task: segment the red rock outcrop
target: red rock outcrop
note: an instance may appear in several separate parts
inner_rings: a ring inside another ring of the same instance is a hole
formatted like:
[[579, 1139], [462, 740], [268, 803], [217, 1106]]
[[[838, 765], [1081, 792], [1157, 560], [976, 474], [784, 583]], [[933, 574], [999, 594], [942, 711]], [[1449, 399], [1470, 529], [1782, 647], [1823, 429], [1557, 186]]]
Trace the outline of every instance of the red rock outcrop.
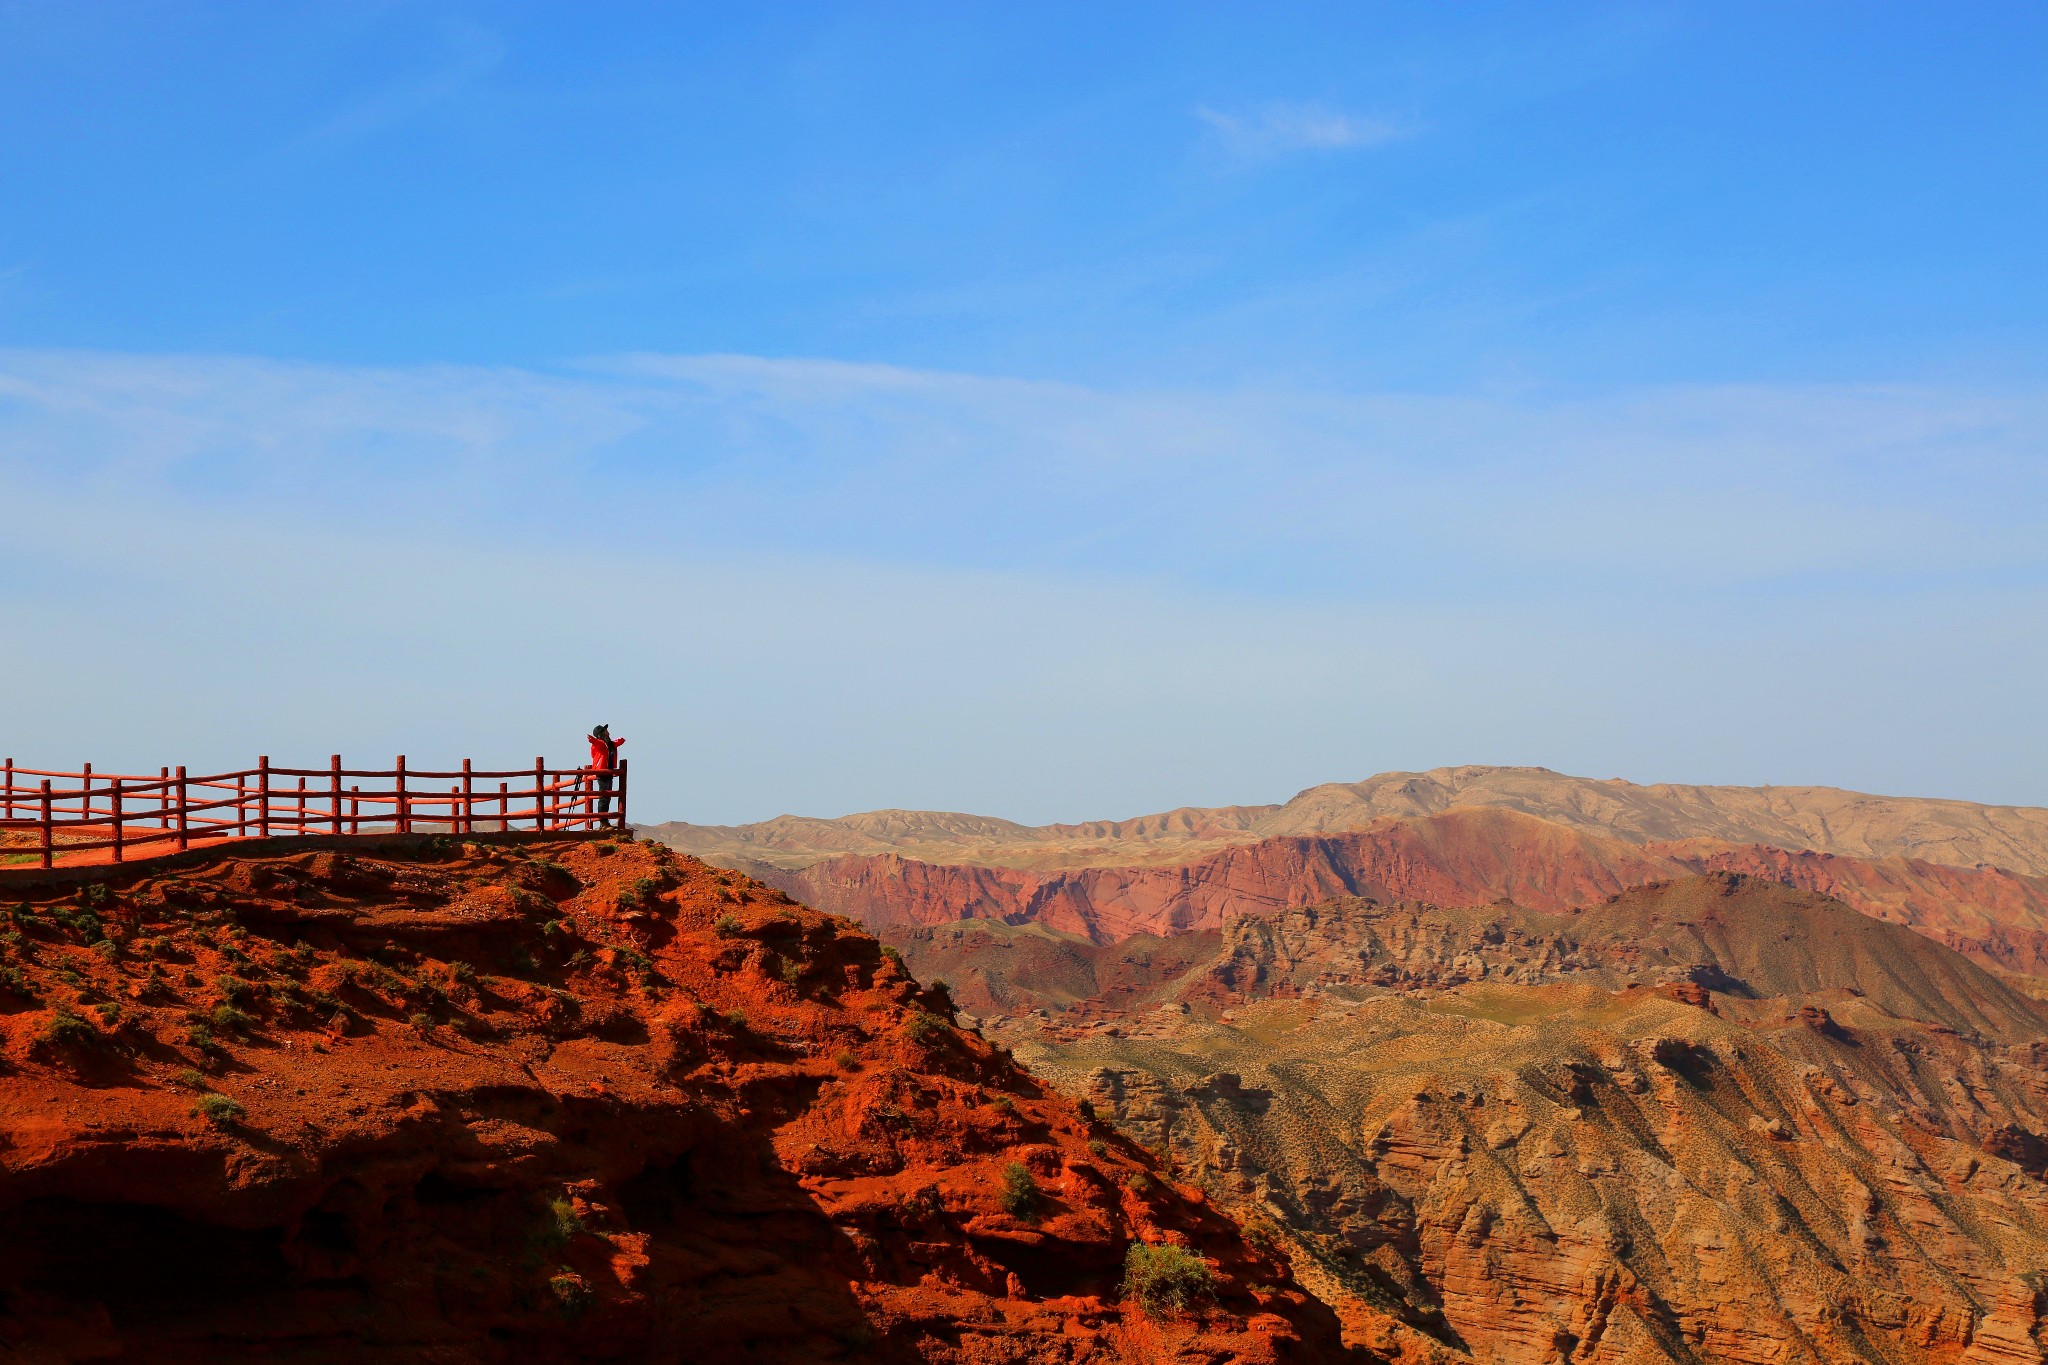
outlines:
[[[25, 1365], [118, 1358], [150, 1362], [617, 1361], [1262, 1362], [1338, 1359], [1334, 1319], [1194, 1190], [1173, 1184], [1149, 1156], [1016, 1068], [1003, 1051], [953, 1023], [945, 996], [921, 989], [871, 936], [758, 885], [647, 844], [387, 840], [374, 851], [242, 852], [124, 871], [99, 884], [26, 886], [0, 933], [0, 1358]], [[1124, 1254], [1134, 1242], [1178, 1243], [1210, 1267], [1214, 1292], [1158, 1321], [1119, 1298]]]
[[1036, 924], [1099, 941], [1213, 929], [1230, 917], [1312, 905], [1339, 895], [1460, 905], [1507, 899], [1532, 909], [1559, 910], [1598, 902], [1620, 890], [1707, 870], [1736, 871], [1822, 892], [1876, 918], [1905, 925], [1986, 965], [2028, 975], [2048, 973], [2048, 880], [1991, 868], [1959, 868], [1905, 858], [1877, 860], [1700, 839], [1637, 846], [1510, 810], [1474, 808], [1381, 823], [1353, 833], [1273, 838], [1223, 849], [1183, 866], [1090, 867], [1059, 871], [921, 863], [893, 854], [831, 858], [796, 870], [757, 868], [763, 878], [800, 899], [848, 914], [883, 932], [972, 918]]

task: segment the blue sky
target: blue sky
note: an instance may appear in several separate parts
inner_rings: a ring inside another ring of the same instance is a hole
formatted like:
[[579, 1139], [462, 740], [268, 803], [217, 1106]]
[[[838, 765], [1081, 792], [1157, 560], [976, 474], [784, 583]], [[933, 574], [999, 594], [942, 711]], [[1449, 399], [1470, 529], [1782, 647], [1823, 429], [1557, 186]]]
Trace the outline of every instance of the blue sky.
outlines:
[[1261, 798], [1388, 768], [1499, 760], [1646, 780], [1810, 782], [2048, 805], [2048, 189], [2048, 11], [2037, 5], [900, 5], [0, 4], [0, 747], [41, 765], [239, 764], [249, 755], [569, 756], [584, 724], [608, 718], [641, 760], [642, 814], [717, 821], [913, 804], [1052, 820]]

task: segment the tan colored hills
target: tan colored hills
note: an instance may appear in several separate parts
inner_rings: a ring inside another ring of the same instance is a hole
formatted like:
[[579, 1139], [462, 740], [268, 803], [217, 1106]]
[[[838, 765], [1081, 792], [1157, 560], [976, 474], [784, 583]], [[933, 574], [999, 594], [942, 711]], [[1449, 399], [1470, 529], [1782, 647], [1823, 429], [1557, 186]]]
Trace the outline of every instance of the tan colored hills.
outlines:
[[1101, 941], [1214, 927], [1233, 915], [1303, 906], [1344, 895], [1462, 905], [1504, 898], [1549, 911], [1600, 900], [1626, 887], [1717, 868], [1764, 876], [1838, 897], [1866, 914], [1908, 926], [1985, 964], [2020, 974], [2048, 974], [2048, 877], [2031, 870], [2048, 864], [2048, 811], [1866, 796], [1823, 788], [1646, 787], [1565, 777], [1539, 769], [1461, 768], [1313, 788], [1283, 806], [1179, 811], [1132, 821], [1035, 828], [972, 817], [885, 812], [833, 821], [782, 820], [724, 830], [664, 825], [651, 832], [666, 841], [759, 876], [802, 900], [851, 915], [882, 931], [971, 917], [1036, 923]]
[[920, 861], [1029, 869], [1135, 865], [1188, 861], [1224, 846], [1268, 838], [1356, 831], [1384, 819], [1436, 815], [1457, 807], [1508, 809], [1631, 843], [1705, 838], [1874, 859], [1901, 857], [1966, 868], [1992, 866], [2031, 876], [2048, 876], [2048, 809], [1871, 795], [1824, 787], [1741, 787], [1658, 784], [1579, 778], [1531, 767], [1463, 766], [1312, 787], [1282, 805], [1189, 808], [1126, 820], [1031, 826], [984, 816], [892, 810], [827, 819], [788, 816], [744, 826], [700, 826], [677, 822], [648, 829], [665, 843], [717, 862], [744, 860], [793, 869], [840, 854], [893, 854]]
[[947, 976], [961, 1000], [1000, 1008], [981, 1023], [1029, 1064], [1174, 1159], [1240, 1216], [1275, 1227], [1304, 1279], [1340, 1311], [1352, 1339], [1415, 1362], [1810, 1363], [2040, 1362], [2048, 1340], [2048, 1025], [2038, 1004], [1944, 947], [1807, 891], [1725, 873], [1627, 891], [1606, 903], [1559, 915], [1505, 904], [1462, 910], [1350, 900], [1250, 917], [1179, 937], [1096, 944], [1031, 925], [963, 924], [917, 929], [902, 941], [913, 968]]

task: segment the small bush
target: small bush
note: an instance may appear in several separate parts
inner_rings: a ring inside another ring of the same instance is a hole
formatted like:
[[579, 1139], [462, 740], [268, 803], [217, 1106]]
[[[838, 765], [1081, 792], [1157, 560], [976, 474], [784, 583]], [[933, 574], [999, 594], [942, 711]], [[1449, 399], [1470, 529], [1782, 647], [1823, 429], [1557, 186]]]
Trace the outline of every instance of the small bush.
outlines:
[[242, 1105], [228, 1096], [216, 1093], [208, 1093], [201, 1096], [193, 1105], [192, 1113], [219, 1129], [227, 1129], [241, 1120], [246, 1112]]
[[563, 1316], [572, 1320], [581, 1316], [590, 1307], [595, 1294], [581, 1276], [565, 1270], [549, 1278], [549, 1287]]
[[239, 1034], [246, 1032], [254, 1023], [253, 1017], [231, 1004], [221, 1004], [213, 1009], [208, 1016], [208, 1022], [212, 1029], [222, 1033]]
[[779, 974], [782, 981], [788, 985], [795, 986], [800, 982], [803, 974], [803, 967], [800, 962], [792, 958], [784, 958], [781, 962], [779, 969]]
[[549, 1202], [531, 1238], [536, 1247], [549, 1251], [559, 1250], [585, 1231], [586, 1227], [576, 1212], [572, 1200], [559, 1196]]
[[925, 1010], [915, 1009], [908, 1014], [903, 1025], [905, 1035], [915, 1042], [922, 1043], [934, 1041], [945, 1033], [945, 1023], [937, 1016]]
[[210, 1088], [210, 1082], [204, 1074], [194, 1069], [188, 1068], [180, 1071], [177, 1075], [176, 1079], [179, 1084], [191, 1090], [204, 1092]]
[[1044, 1198], [1043, 1193], [1028, 1169], [1020, 1162], [1011, 1162], [1003, 1168], [1002, 1187], [998, 1202], [1004, 1211], [1020, 1219], [1034, 1219], [1042, 1206]]
[[1204, 1259], [1178, 1246], [1134, 1243], [1127, 1254], [1122, 1292], [1125, 1298], [1135, 1302], [1151, 1317], [1158, 1318], [1184, 1312], [1193, 1301], [1213, 1293], [1216, 1278]]
[[434, 1020], [429, 1014], [422, 1012], [417, 1012], [410, 1015], [408, 1022], [415, 1032], [423, 1036], [430, 1035], [434, 1027]]
[[91, 950], [109, 962], [116, 961], [120, 955], [120, 946], [110, 939], [102, 938], [90, 945]]
[[449, 968], [452, 979], [459, 983], [466, 985], [474, 984], [476, 980], [476, 973], [474, 967], [467, 961], [457, 961], [451, 962]]
[[850, 1050], [843, 1049], [835, 1054], [834, 1062], [840, 1069], [851, 1072], [860, 1069], [860, 1060], [856, 1054]]
[[1087, 1145], [1091, 1154], [1099, 1158], [1106, 1157], [1108, 1152], [1107, 1145], [1098, 1139], [1090, 1139]]
[[53, 1046], [69, 1050], [88, 1046], [98, 1041], [100, 1035], [89, 1023], [67, 1008], [59, 1008], [42, 1030], [42, 1038]]
[[209, 1027], [201, 1023], [195, 1023], [187, 1027], [186, 1038], [187, 1044], [203, 1052], [212, 1052], [218, 1045], [218, 1041]]
[[104, 1029], [113, 1030], [119, 1023], [122, 1016], [122, 1009], [118, 1003], [110, 1001], [95, 1006], [95, 1012], [99, 1015]]
[[743, 931], [744, 925], [739, 917], [727, 912], [717, 917], [713, 924], [714, 932], [720, 937], [729, 938], [739, 936]]
[[103, 884], [94, 883], [84, 886], [78, 893], [79, 904], [89, 910], [97, 910], [106, 906], [110, 900], [109, 889]]
[[255, 987], [248, 981], [234, 975], [223, 975], [216, 978], [215, 984], [225, 1002], [231, 1005], [238, 1005], [247, 1001], [254, 993]]

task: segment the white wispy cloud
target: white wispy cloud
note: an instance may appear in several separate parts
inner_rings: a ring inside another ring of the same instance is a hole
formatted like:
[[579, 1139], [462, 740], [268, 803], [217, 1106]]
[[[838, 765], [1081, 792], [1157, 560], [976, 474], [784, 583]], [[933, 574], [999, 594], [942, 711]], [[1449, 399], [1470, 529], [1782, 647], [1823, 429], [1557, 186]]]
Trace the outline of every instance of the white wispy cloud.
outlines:
[[507, 53], [506, 43], [495, 33], [470, 24], [449, 24], [445, 30], [446, 54], [432, 69], [361, 95], [307, 133], [301, 141], [308, 145], [349, 141], [408, 121], [429, 108], [463, 92], [500, 65]]
[[1342, 150], [1380, 145], [1413, 135], [1414, 127], [1385, 118], [1347, 113], [1324, 105], [1278, 102], [1247, 111], [1233, 112], [1201, 106], [1194, 115], [1209, 127], [1212, 137], [1229, 153], [1243, 160], [1265, 160], [1296, 152]]
[[716, 820], [906, 804], [1062, 819], [1133, 813], [1189, 801], [1278, 799], [1313, 781], [1454, 761], [1518, 761], [1649, 780], [1813, 781], [1989, 799], [2043, 800], [2048, 741], [2037, 705], [2048, 667], [2048, 393], [1894, 386], [1691, 387], [1562, 399], [1353, 393], [1125, 391], [824, 360], [642, 355], [549, 368], [343, 366], [234, 357], [0, 351], [0, 645], [0, 750], [100, 763], [245, 762], [253, 752], [420, 754], [422, 726], [452, 753], [529, 755], [605, 717], [633, 736], [647, 815]]

